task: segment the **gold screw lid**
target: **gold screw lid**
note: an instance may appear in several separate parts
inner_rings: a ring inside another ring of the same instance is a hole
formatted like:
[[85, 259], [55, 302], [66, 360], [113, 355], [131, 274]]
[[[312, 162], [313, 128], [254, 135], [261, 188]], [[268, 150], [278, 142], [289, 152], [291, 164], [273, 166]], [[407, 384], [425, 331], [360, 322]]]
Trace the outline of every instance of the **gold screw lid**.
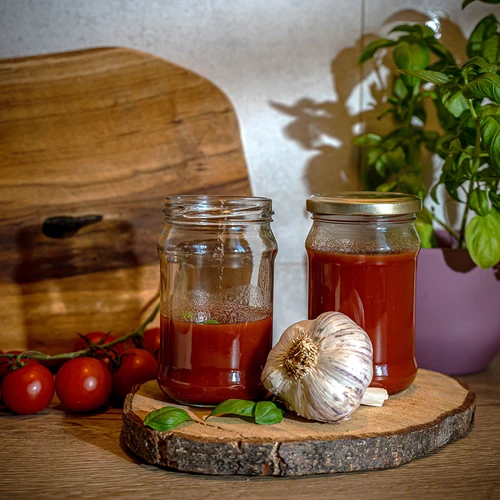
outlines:
[[417, 196], [403, 193], [362, 191], [356, 192], [345, 192], [322, 194], [316, 194], [309, 197], [306, 202], [306, 207], [308, 211], [314, 214], [335, 215], [362, 215], [383, 216], [412, 214], [421, 211], [422, 207], [421, 201]]

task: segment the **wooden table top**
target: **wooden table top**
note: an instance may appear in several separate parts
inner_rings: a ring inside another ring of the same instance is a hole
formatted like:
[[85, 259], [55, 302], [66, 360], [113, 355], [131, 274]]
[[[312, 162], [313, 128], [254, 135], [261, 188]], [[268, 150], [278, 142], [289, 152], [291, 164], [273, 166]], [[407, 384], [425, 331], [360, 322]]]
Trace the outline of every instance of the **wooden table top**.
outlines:
[[448, 499], [452, 498], [483, 499], [500, 498], [500, 354], [485, 372], [459, 378], [478, 395], [477, 411], [471, 431], [464, 437], [428, 456], [394, 469], [357, 473], [311, 476], [295, 478], [251, 477], [221, 477], [187, 474], [159, 468], [145, 464], [125, 448], [120, 439], [121, 427], [121, 409], [111, 409], [105, 412], [82, 416], [65, 414], [56, 403], [36, 416], [15, 416], [6, 412], [0, 412], [0, 498], [153, 498], [184, 499], [192, 497], [226, 499], [276, 498], [305, 499], [333, 498], [338, 499], [376, 498], [393, 499]]

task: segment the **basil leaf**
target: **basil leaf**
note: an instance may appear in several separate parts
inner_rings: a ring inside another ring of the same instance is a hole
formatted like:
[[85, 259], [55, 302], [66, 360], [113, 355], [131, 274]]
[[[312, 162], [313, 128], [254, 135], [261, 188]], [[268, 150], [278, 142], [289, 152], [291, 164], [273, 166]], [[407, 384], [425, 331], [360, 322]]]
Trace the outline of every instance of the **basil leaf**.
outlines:
[[361, 64], [367, 60], [373, 57], [374, 55], [379, 49], [396, 45], [397, 42], [387, 39], [379, 39], [369, 43], [366, 47], [365, 47], [358, 60], [358, 64]]
[[426, 70], [400, 70], [400, 72], [406, 75], [414, 76], [415, 77], [437, 85], [445, 84], [449, 82], [449, 77], [442, 73], [434, 71]]
[[396, 78], [394, 82], [393, 89], [394, 94], [401, 100], [403, 100], [407, 97], [409, 93], [408, 89], [404, 83], [401, 78]]
[[243, 416], [247, 416], [252, 417], [254, 408], [256, 405], [256, 403], [252, 401], [235, 399], [229, 399], [218, 405], [212, 412], [209, 416], [214, 416], [227, 414], [231, 414]]
[[500, 105], [500, 77], [494, 73], [489, 72], [487, 73], [483, 73], [479, 75], [471, 81], [464, 87], [463, 92], [464, 96], [469, 99], [476, 98], [480, 99], [487, 98]]
[[489, 155], [492, 166], [500, 173], [500, 115], [490, 115], [479, 119], [479, 122], [481, 134], [481, 138], [484, 146]]
[[159, 431], [167, 431], [173, 429], [182, 423], [192, 420], [189, 415], [185, 410], [175, 407], [163, 407], [148, 414], [144, 421], [144, 425]]
[[465, 233], [468, 251], [473, 261], [480, 267], [484, 269], [494, 266], [500, 261], [500, 211], [493, 209], [491, 212], [484, 216], [477, 215], [471, 219], [466, 228]]
[[256, 403], [254, 418], [255, 416], [255, 423], [262, 425], [269, 425], [278, 423], [282, 421], [283, 417], [283, 413], [273, 402], [269, 401], [265, 401]]
[[[399, 43], [393, 50], [393, 58], [399, 70], [423, 70], [429, 65], [430, 57], [430, 51], [427, 46], [417, 42], [413, 43], [404, 41]], [[419, 79], [409, 75], [403, 74], [402, 78], [406, 85], [413, 87], [418, 84]]]
[[352, 144], [360, 146], [370, 146], [375, 145], [381, 142], [382, 140], [381, 136], [375, 134], [369, 133], [368, 134], [364, 134], [356, 137], [352, 140]]
[[490, 63], [494, 63], [500, 60], [500, 44], [499, 46], [500, 39], [499, 34], [496, 34], [491, 37], [487, 39], [482, 43], [481, 48], [481, 54], [484, 58], [484, 59]]
[[208, 325], [216, 325], [221, 324], [218, 321], [209, 319], [210, 320], [206, 320], [202, 322], [201, 323], [201, 324]]
[[477, 55], [481, 55], [482, 42], [494, 35], [497, 31], [498, 22], [494, 14], [490, 14], [481, 20], [476, 26], [470, 36], [467, 45], [467, 56], [470, 58]]
[[461, 115], [464, 111], [469, 109], [469, 104], [467, 100], [464, 96], [460, 87], [456, 86], [447, 86], [439, 88], [439, 92], [441, 99], [442, 103], [445, 107], [451, 114], [457, 118]]
[[471, 209], [475, 211], [477, 215], [483, 216], [489, 213], [490, 209], [488, 196], [489, 186], [486, 191], [479, 188], [475, 189], [469, 196], [469, 205]]
[[425, 207], [421, 212], [417, 214], [417, 217], [415, 223], [415, 227], [417, 231], [423, 248], [435, 248], [438, 246], [432, 222], [432, 218], [430, 214]]

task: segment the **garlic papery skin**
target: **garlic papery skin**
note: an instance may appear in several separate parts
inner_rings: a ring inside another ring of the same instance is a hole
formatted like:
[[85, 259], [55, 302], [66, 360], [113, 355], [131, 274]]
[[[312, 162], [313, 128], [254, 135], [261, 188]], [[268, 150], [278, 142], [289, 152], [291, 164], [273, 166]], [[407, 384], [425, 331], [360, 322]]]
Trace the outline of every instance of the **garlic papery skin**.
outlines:
[[296, 414], [311, 420], [326, 422], [336, 422], [347, 419], [359, 406], [366, 390], [372, 379], [373, 371], [372, 363], [373, 353], [372, 344], [366, 332], [344, 314], [336, 312], [327, 312], [320, 315], [317, 319], [300, 321], [287, 328], [269, 354], [261, 378], [267, 390], [283, 399]]

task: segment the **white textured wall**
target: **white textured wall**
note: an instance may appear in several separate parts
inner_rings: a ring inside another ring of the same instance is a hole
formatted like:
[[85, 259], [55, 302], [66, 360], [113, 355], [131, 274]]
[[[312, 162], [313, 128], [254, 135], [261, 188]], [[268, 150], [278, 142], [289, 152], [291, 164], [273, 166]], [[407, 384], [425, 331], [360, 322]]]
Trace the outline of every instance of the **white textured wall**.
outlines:
[[447, 30], [458, 40], [460, 31], [455, 24], [468, 33], [480, 17], [495, 7], [474, 3], [463, 13], [457, 0], [265, 0], [0, 0], [0, 57], [13, 57], [101, 46], [124, 46], [150, 52], [197, 72], [220, 86], [232, 100], [238, 116], [254, 194], [273, 198], [276, 212], [274, 230], [280, 247], [276, 277], [275, 334], [279, 334], [289, 323], [306, 317], [306, 287], [304, 241], [310, 224], [304, 209], [304, 200], [312, 191], [357, 188], [356, 153], [349, 146], [352, 131], [363, 118], [359, 110], [366, 108], [367, 100], [363, 96], [362, 73], [355, 63], [365, 34], [386, 34], [387, 27], [405, 20], [420, 21], [432, 18], [441, 20], [445, 36]]

